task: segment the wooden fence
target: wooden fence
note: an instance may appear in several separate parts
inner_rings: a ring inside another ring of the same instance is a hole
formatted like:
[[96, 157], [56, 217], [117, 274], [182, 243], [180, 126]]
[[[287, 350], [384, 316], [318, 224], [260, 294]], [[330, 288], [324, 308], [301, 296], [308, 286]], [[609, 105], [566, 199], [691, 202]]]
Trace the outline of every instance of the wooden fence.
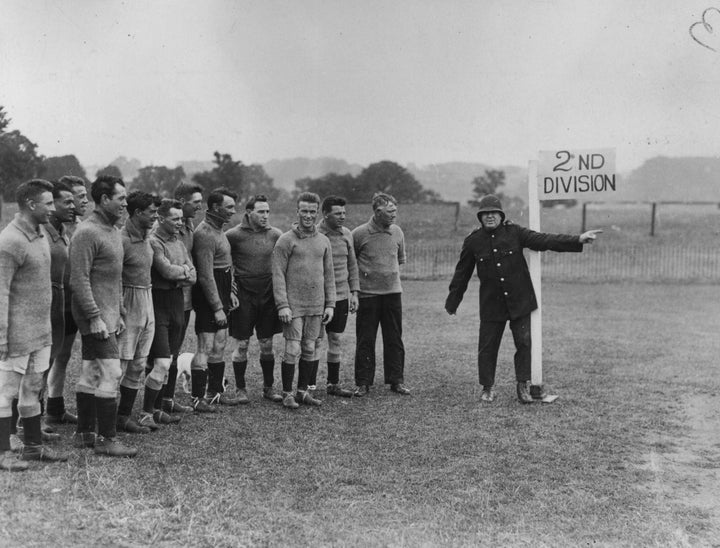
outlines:
[[[542, 278], [554, 281], [587, 282], [665, 282], [720, 283], [720, 247], [715, 245], [701, 246], [643, 246], [613, 247], [596, 245], [587, 247], [583, 253], [566, 253], [544, 252], [542, 258]], [[402, 269], [403, 279], [451, 279], [459, 254], [459, 248], [441, 245], [413, 244], [407, 247], [407, 263]]]

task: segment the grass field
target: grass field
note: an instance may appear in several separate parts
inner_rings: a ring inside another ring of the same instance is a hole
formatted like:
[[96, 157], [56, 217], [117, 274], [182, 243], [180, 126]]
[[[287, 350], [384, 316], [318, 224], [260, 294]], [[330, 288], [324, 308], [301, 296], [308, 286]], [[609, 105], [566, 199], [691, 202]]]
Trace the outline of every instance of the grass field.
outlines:
[[[515, 402], [511, 339], [506, 335], [500, 358], [497, 401], [491, 405], [479, 404], [475, 360], [477, 329], [477, 286], [474, 282], [455, 318], [442, 311], [447, 282], [405, 282], [404, 309], [407, 356], [406, 379], [414, 394], [405, 399], [376, 384], [368, 399], [326, 399], [322, 408], [290, 412], [259, 398], [261, 379], [256, 362], [248, 375], [252, 404], [211, 417], [190, 417], [157, 433], [128, 439], [142, 451], [135, 460], [107, 459], [74, 448], [68, 464], [35, 464], [24, 474], [1, 474], [0, 545], [5, 546], [274, 546], [278, 545], [403, 546], [716, 546], [720, 535], [720, 512], [715, 494], [720, 486], [720, 380], [717, 376], [720, 287], [712, 286], [546, 284], [543, 290], [546, 383], [560, 397], [556, 403], [523, 406]], [[351, 355], [355, 331], [351, 320], [342, 379], [352, 385]], [[72, 429], [63, 428], [65, 449]]]

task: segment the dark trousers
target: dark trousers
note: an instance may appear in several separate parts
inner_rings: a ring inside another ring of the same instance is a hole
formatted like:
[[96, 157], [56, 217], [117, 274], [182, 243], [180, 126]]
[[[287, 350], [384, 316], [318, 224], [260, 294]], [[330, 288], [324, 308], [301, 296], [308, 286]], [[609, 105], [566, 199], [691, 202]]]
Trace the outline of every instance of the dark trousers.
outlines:
[[378, 327], [382, 328], [384, 373], [384, 380], [386, 384], [398, 384], [404, 382], [404, 370], [405, 352], [402, 340], [402, 302], [400, 293], [361, 298], [357, 314], [356, 325], [355, 380], [357, 385], [373, 385], [376, 366], [375, 351]]
[[[480, 384], [486, 387], [494, 386], [498, 352], [501, 342], [506, 322], [481, 321], [479, 329], [478, 358], [478, 371]], [[526, 315], [509, 322], [516, 349], [514, 358], [516, 381], [521, 382], [529, 381], [531, 377], [531, 350], [530, 315]]]

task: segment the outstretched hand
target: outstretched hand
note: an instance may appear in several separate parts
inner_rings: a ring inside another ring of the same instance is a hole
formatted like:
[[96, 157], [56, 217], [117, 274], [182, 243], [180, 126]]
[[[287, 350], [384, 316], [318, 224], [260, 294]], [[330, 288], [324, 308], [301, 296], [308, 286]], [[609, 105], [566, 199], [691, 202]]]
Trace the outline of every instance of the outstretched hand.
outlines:
[[584, 233], [580, 235], [579, 240], [581, 244], [593, 243], [597, 237], [597, 235], [604, 231], [601, 229], [597, 229], [595, 230], [591, 230]]

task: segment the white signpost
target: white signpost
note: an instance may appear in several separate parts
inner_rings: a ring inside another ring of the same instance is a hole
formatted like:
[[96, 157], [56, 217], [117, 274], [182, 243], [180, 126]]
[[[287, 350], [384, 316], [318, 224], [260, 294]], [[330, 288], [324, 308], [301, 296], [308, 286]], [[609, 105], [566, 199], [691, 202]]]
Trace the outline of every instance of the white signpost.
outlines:
[[[540, 202], [547, 200], [566, 200], [592, 198], [617, 192], [615, 166], [615, 149], [591, 149], [589, 150], [570, 150], [540, 151], [538, 161], [530, 161], [528, 171], [529, 217], [529, 229], [540, 232]], [[542, 309], [541, 252], [529, 251], [529, 266], [531, 279], [537, 297], [538, 307], [531, 315], [531, 394], [535, 400], [550, 403], [557, 399], [558, 395], [548, 395], [544, 390], [542, 368]]]

